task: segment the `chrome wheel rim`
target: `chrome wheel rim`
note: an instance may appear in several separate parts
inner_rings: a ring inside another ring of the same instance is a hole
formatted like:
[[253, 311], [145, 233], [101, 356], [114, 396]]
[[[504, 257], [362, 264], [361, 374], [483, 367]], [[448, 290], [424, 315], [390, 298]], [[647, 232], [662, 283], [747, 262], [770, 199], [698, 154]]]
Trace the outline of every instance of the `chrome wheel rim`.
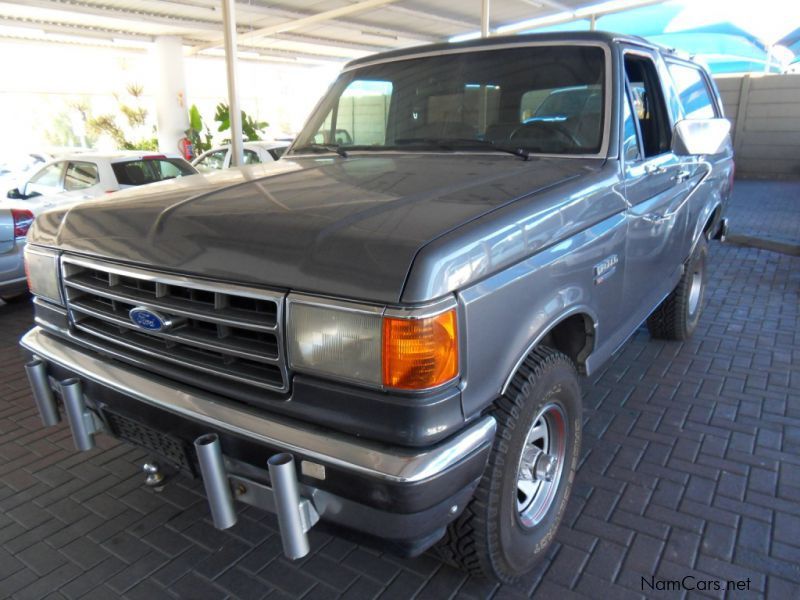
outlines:
[[690, 288], [688, 301], [689, 307], [689, 314], [694, 315], [698, 308], [700, 301], [702, 290], [703, 277], [702, 276], [702, 271], [699, 269], [693, 273]]
[[550, 403], [543, 408], [533, 420], [522, 450], [517, 471], [516, 508], [519, 519], [525, 527], [534, 527], [546, 516], [555, 499], [564, 468], [567, 440], [565, 415], [563, 409], [555, 403]]

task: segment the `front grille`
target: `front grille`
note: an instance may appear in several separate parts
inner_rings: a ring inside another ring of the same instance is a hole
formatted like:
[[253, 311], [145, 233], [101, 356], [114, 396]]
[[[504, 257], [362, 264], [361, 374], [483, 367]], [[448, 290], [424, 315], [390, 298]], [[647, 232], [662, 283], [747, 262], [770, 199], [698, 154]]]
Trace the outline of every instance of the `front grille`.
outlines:
[[188, 458], [186, 447], [182, 442], [163, 433], [150, 428], [136, 421], [104, 409], [102, 413], [113, 434], [119, 438], [151, 451], [169, 462], [179, 469], [192, 472], [192, 466]]
[[[65, 255], [62, 259], [62, 279], [71, 321], [76, 331], [113, 348], [167, 362], [188, 373], [202, 374], [241, 384], [283, 392], [287, 390], [286, 368], [282, 350], [281, 321], [284, 295], [236, 285], [209, 282]], [[130, 319], [129, 312], [137, 306], [154, 311], [174, 322], [174, 326], [162, 331], [152, 331], [140, 328]]]

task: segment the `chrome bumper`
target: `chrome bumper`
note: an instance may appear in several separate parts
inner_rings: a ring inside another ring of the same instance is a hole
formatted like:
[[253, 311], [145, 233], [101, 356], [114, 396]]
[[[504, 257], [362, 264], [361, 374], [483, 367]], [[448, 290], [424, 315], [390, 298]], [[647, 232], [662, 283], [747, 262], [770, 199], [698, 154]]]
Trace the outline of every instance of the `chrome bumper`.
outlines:
[[[416, 483], [438, 476], [492, 441], [496, 428], [496, 420], [490, 416], [483, 417], [459, 433], [429, 448], [421, 449], [402, 448], [363, 440], [282, 417], [260, 413], [246, 408], [222, 402], [218, 397], [167, 381], [138, 370], [98, 359], [97, 355], [66, 344], [40, 327], [35, 327], [20, 340], [20, 345], [45, 363], [54, 363], [72, 372], [79, 378], [92, 381], [139, 401], [204, 424], [291, 453], [298, 453], [310, 458], [348, 471], [397, 483]], [[59, 336], [70, 338], [69, 331], [58, 331]]]

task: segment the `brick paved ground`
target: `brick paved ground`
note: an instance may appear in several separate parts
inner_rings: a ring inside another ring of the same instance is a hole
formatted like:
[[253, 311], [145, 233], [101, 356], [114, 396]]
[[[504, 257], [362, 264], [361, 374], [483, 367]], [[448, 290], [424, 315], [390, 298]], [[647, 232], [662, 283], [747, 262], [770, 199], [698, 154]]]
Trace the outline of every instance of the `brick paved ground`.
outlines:
[[800, 195], [798, 191], [800, 184], [797, 180], [763, 182], [754, 180], [737, 180], [734, 185], [736, 201], [731, 205], [728, 215], [731, 221], [731, 230], [744, 235], [765, 236], [789, 240], [800, 244]]
[[[295, 565], [281, 558], [274, 517], [252, 509], [243, 511], [239, 524], [227, 533], [213, 529], [198, 484], [182, 478], [158, 494], [141, 486], [141, 451], [105, 440], [102, 449], [76, 455], [67, 429], [41, 430], [27, 387], [15, 341], [30, 324], [30, 308], [23, 303], [0, 307], [0, 597], [29, 598], [263, 598], [465, 598], [572, 597], [633, 598], [642, 596], [641, 576], [672, 579], [694, 574], [698, 581], [749, 577], [753, 592], [738, 597], [797, 598], [800, 590], [800, 258], [713, 243], [711, 253], [711, 282], [706, 309], [695, 339], [685, 344], [651, 341], [644, 330], [638, 332], [611, 364], [585, 388], [586, 417], [584, 455], [565, 523], [549, 556], [520, 588], [497, 588], [443, 566], [427, 555], [417, 560], [400, 560], [320, 534], [312, 534], [313, 554]], [[744, 192], [774, 198], [770, 184], [738, 185], [734, 215], [747, 220], [749, 210], [761, 210]], [[674, 598], [682, 594], [662, 592], [650, 596]], [[797, 211], [786, 214], [798, 223]]]

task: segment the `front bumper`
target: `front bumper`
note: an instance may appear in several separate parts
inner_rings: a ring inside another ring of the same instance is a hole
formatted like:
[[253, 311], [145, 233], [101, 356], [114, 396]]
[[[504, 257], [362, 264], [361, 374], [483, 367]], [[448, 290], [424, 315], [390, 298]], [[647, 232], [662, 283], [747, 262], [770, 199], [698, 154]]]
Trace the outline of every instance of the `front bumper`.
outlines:
[[496, 427], [495, 418], [484, 416], [449, 438], [427, 448], [409, 448], [376, 443], [229, 402], [224, 402], [217, 396], [125, 365], [70, 342], [68, 330], [55, 335], [35, 326], [20, 342], [29, 355], [45, 362], [49, 387], [59, 391], [59, 383], [74, 377], [81, 382], [83, 395], [91, 420], [114, 434], [107, 415], [117, 415], [177, 441], [187, 452], [190, 470], [197, 472], [191, 441], [208, 434], [218, 435], [230, 476], [270, 481], [266, 471], [267, 458], [279, 452], [289, 452], [297, 462], [324, 466], [324, 475], [320, 478], [320, 469], [301, 469], [297, 475], [302, 495], [312, 501], [322, 523], [341, 528], [402, 554], [411, 555], [421, 552], [443, 534], [445, 526], [459, 514], [471, 496], [484, 469]]

